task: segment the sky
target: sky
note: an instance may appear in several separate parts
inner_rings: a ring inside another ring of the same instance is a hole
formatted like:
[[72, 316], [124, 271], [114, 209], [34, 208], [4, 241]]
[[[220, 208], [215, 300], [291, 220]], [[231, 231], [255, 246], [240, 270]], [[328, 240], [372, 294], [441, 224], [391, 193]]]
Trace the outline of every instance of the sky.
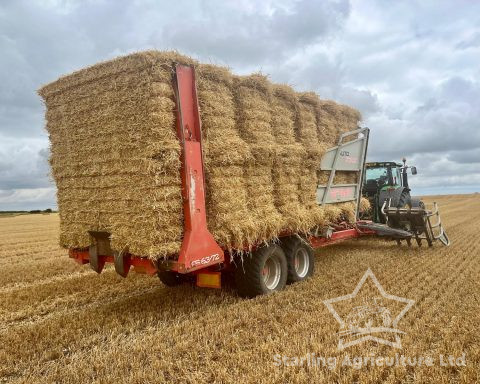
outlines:
[[55, 206], [55, 186], [49, 174], [48, 160], [49, 150], [48, 136], [44, 128], [44, 107], [36, 90], [62, 75], [94, 63], [144, 49], [173, 49], [204, 62], [229, 66], [237, 75], [261, 71], [275, 82], [287, 83], [299, 90], [313, 90], [323, 98], [347, 104], [359, 109], [364, 117], [361, 125], [371, 127], [368, 161], [399, 161], [405, 156], [409, 164], [417, 166], [418, 174], [409, 178], [413, 195], [480, 192], [480, 1], [378, 1], [248, 0], [224, 1], [190, 0], [162, 1], [158, 0], [134, 1], [130, 0], [92, 1], [47, 0], [43, 1], [1, 0], [0, 7], [0, 210], [43, 209]]

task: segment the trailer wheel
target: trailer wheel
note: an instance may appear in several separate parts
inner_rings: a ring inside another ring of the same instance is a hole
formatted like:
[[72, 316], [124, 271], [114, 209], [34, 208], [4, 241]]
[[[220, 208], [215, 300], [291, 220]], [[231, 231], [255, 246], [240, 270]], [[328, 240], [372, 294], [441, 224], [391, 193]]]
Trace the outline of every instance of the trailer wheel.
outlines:
[[159, 270], [157, 274], [161, 282], [165, 285], [170, 287], [177, 286], [185, 282], [184, 276], [175, 272], [171, 271], [167, 271]]
[[250, 255], [243, 257], [243, 263], [239, 264], [235, 271], [235, 277], [238, 293], [243, 297], [253, 297], [282, 290], [286, 284], [288, 270], [286, 257], [281, 247], [273, 244], [268, 246], [260, 248], [255, 251]]
[[287, 283], [292, 283], [305, 280], [314, 274], [314, 265], [315, 259], [313, 249], [298, 237], [290, 237], [281, 242], [287, 259], [288, 271]]

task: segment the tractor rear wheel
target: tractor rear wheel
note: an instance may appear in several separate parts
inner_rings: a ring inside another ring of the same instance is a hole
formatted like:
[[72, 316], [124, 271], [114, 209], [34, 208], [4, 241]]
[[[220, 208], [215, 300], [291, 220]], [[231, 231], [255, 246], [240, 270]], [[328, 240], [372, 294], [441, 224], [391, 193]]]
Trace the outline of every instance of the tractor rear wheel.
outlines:
[[287, 283], [292, 283], [305, 280], [314, 274], [314, 262], [315, 260], [313, 250], [305, 241], [295, 236], [282, 240], [282, 247], [285, 253], [287, 260], [288, 272]]
[[238, 292], [240, 296], [249, 298], [282, 290], [286, 284], [288, 270], [286, 257], [282, 248], [274, 244], [258, 249], [251, 254], [243, 257], [243, 262], [236, 267], [235, 274], [235, 279]]

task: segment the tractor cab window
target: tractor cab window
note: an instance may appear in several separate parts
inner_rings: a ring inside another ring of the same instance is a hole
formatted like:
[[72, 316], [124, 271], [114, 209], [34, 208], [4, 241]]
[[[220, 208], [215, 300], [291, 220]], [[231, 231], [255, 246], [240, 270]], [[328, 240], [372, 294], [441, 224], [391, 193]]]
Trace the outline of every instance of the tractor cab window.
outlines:
[[398, 169], [397, 167], [392, 170], [393, 181], [393, 185], [400, 186], [403, 184], [402, 181], [401, 173], [399, 167]]
[[371, 181], [375, 181], [378, 185], [384, 185], [388, 183], [388, 169], [384, 167], [376, 167], [374, 168], [367, 168], [366, 171], [366, 183], [369, 184], [373, 182]]
[[393, 186], [400, 185], [402, 181], [399, 169], [396, 167], [371, 167], [366, 169], [366, 174], [365, 181], [368, 186], [368, 184], [373, 185], [374, 182], [377, 186], [381, 187], [385, 185]]

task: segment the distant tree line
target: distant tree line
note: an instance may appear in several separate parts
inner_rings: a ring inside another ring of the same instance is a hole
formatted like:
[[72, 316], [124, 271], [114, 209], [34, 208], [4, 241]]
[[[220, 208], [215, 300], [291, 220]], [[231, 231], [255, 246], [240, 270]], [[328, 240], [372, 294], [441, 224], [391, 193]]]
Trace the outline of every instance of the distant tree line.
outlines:
[[17, 211], [1, 211], [0, 209], [0, 214], [5, 214], [9, 215], [14, 214], [28, 214], [26, 213], [34, 214], [38, 214], [51, 213], [58, 212], [50, 208], [48, 208], [44, 210], [35, 210]]
[[45, 213], [50, 213], [55, 212], [50, 208], [48, 208], [44, 210], [31, 210], [28, 212], [32, 214]]

